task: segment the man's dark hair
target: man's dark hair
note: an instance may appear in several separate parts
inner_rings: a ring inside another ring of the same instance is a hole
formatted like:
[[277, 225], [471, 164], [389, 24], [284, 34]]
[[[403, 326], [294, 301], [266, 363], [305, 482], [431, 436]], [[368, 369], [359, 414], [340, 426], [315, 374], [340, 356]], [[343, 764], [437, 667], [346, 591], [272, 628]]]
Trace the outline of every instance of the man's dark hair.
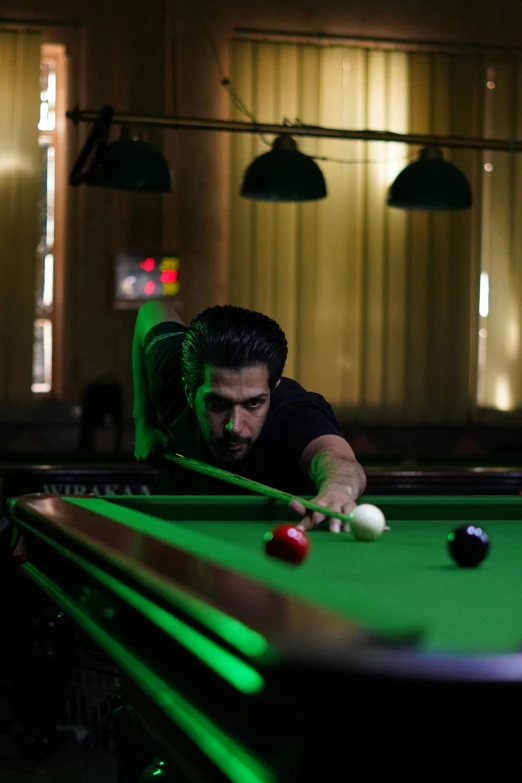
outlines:
[[235, 370], [265, 364], [268, 368], [270, 390], [274, 389], [283, 372], [288, 352], [288, 345], [284, 332], [276, 322], [266, 315], [243, 308], [230, 305], [210, 307], [199, 314], [191, 323], [183, 341], [181, 362], [184, 381], [189, 391], [194, 392], [203, 382], [206, 365]]

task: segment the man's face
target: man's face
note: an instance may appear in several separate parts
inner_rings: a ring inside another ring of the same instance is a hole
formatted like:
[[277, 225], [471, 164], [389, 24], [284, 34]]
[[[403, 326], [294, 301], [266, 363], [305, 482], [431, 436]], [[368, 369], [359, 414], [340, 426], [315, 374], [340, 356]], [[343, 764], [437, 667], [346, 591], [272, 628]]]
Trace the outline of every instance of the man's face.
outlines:
[[194, 395], [188, 395], [188, 400], [196, 415], [199, 426], [205, 441], [216, 460], [223, 465], [233, 466], [245, 460], [253, 444], [259, 436], [269, 410], [270, 401], [269, 378], [267, 365], [263, 364], [238, 370], [231, 370], [207, 365], [203, 382]]

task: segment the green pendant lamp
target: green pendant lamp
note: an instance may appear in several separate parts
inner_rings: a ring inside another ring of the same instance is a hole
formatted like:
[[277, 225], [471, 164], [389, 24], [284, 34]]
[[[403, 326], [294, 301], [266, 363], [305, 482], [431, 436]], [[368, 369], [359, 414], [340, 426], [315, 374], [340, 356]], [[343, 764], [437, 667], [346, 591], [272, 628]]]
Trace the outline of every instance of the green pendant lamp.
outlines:
[[[108, 137], [113, 111], [112, 107], [106, 106], [102, 110], [74, 166], [69, 179], [71, 185], [85, 184], [91, 186], [119, 190], [158, 193], [171, 192], [171, 180], [169, 168], [164, 158], [159, 151], [139, 138], [137, 134], [123, 127], [120, 138], [108, 144]], [[86, 172], [82, 171], [90, 158], [91, 162]]]
[[325, 179], [320, 168], [310, 156], [300, 152], [294, 139], [290, 135], [282, 134], [275, 139], [272, 149], [254, 160], [245, 172], [240, 192], [242, 197], [258, 201], [273, 202], [299, 202], [319, 200], [325, 198], [327, 194]]
[[434, 212], [455, 211], [469, 209], [472, 205], [472, 197], [470, 185], [464, 174], [453, 164], [444, 160], [440, 148], [433, 146], [423, 147], [420, 152], [419, 159], [406, 167], [397, 177], [389, 189], [387, 204], [392, 207], [412, 211]]

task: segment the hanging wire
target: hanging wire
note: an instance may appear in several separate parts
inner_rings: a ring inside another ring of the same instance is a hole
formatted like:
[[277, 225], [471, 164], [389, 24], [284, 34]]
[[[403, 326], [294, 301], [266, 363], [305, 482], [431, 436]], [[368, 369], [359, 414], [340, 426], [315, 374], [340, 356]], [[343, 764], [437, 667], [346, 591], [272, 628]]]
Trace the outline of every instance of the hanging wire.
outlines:
[[337, 163], [342, 164], [381, 164], [402, 163], [406, 164], [416, 159], [412, 156], [397, 158], [375, 160], [363, 159], [340, 159], [323, 156], [314, 155], [310, 155], [311, 158], [316, 161]]
[[[408, 163], [415, 159], [416, 156], [411, 155], [403, 156], [396, 158], [382, 160], [354, 159], [339, 159], [326, 156], [310, 155], [314, 160], [324, 162], [330, 162], [342, 164], [377, 164], [400, 163]], [[304, 128], [309, 127], [298, 118], [296, 118], [294, 126]]]
[[[220, 78], [220, 83], [227, 91], [235, 107], [255, 125], [257, 125], [258, 121], [254, 114], [249, 110], [242, 99], [236, 91], [231, 81], [226, 74], [214, 40], [208, 28], [203, 14], [198, 3], [194, 3], [193, 6], [198, 22], [207, 41], [211, 49]], [[272, 146], [271, 141], [263, 134], [258, 135], [267, 146]]]
[[[227, 91], [235, 107], [255, 125], [257, 125], [258, 121], [254, 114], [247, 107], [241, 97], [236, 91], [230, 79], [226, 74], [214, 40], [209, 30], [199, 4], [196, 1], [193, 6], [198, 22], [212, 52], [220, 78], [220, 83]], [[414, 158], [414, 156], [409, 156], [393, 159], [381, 160], [339, 159], [326, 156], [310, 155], [313, 160], [324, 162], [331, 162], [339, 164], [367, 164], [410, 163]], [[307, 127], [298, 118], [292, 123], [286, 117], [282, 123], [290, 129], [293, 127]], [[272, 147], [272, 142], [263, 134], [258, 135], [267, 146]]]

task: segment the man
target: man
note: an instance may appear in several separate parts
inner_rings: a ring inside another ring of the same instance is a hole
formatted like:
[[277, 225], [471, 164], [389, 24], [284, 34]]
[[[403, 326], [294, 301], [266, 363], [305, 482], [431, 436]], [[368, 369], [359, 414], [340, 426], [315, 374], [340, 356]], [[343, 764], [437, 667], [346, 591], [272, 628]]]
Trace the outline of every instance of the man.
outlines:
[[[345, 514], [351, 513], [366, 484], [364, 472], [343, 436], [332, 408], [321, 395], [305, 391], [297, 382], [282, 376], [288, 350], [284, 333], [276, 322], [265, 315], [234, 306], [215, 306], [204, 311], [185, 327], [172, 302], [150, 301], [141, 307], [137, 318], [133, 346], [135, 455], [138, 460], [148, 460], [158, 446], [170, 442], [177, 452], [298, 496], [313, 496], [313, 502]], [[173, 465], [171, 472], [161, 474], [155, 490], [161, 494], [232, 494], [238, 491], [231, 485], [206, 478]], [[295, 500], [291, 505], [307, 529], [325, 520], [324, 514], [309, 512]], [[339, 532], [342, 526], [338, 519], [329, 518], [331, 532]]]

